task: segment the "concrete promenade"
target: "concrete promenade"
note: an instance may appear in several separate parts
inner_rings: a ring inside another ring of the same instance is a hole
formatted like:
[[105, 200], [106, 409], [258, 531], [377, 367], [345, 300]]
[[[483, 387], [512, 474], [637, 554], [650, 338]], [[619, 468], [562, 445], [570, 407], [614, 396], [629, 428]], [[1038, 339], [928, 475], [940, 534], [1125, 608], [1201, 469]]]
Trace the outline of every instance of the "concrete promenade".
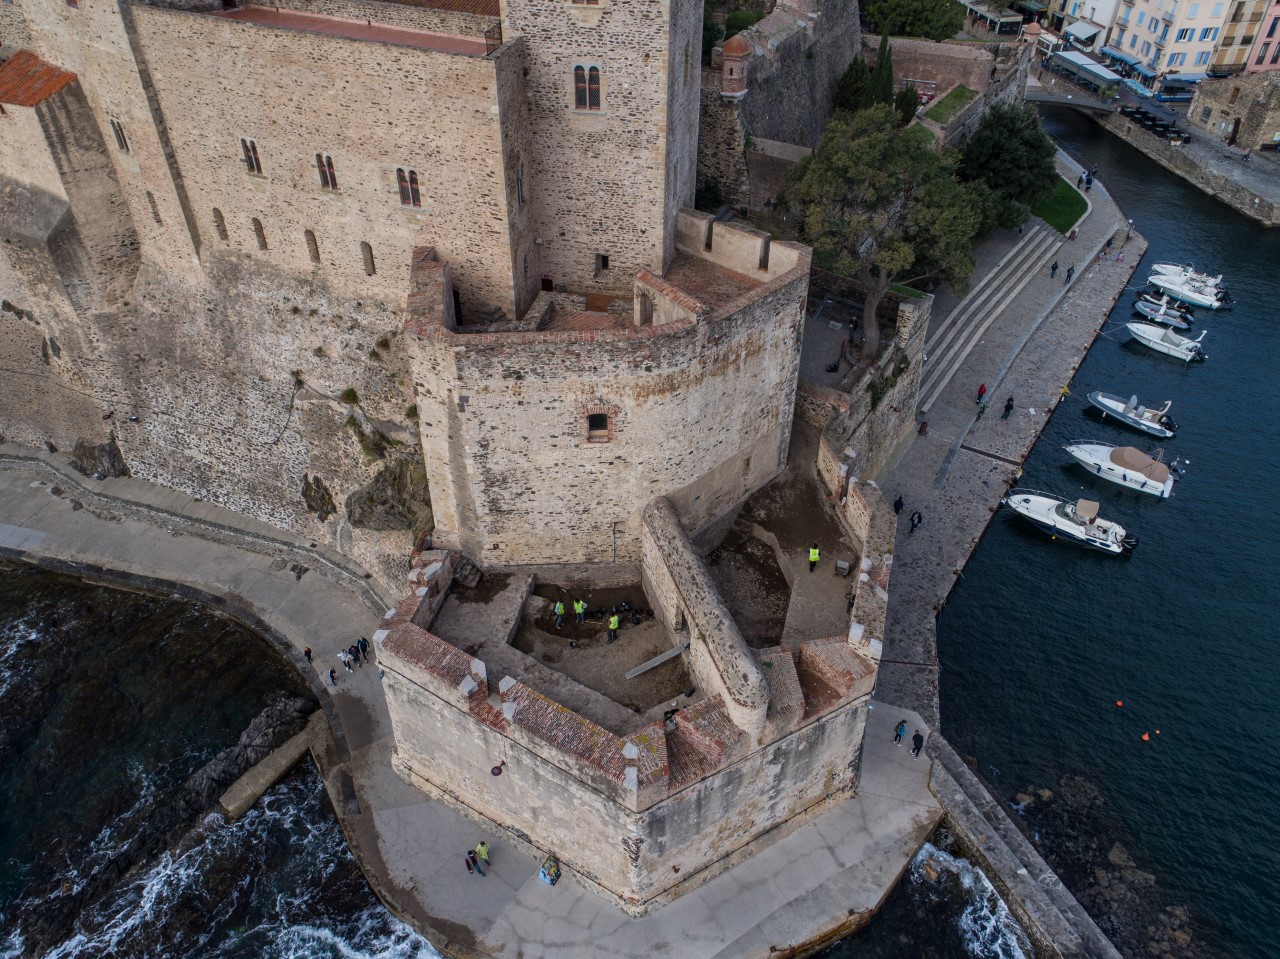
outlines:
[[[928, 727], [910, 711], [873, 706], [863, 753], [861, 792], [856, 799], [821, 807], [784, 827], [776, 841], [742, 858], [731, 869], [645, 917], [631, 918], [576, 883], [571, 872], [553, 889], [536, 878], [541, 856], [513, 836], [487, 834], [476, 821], [402, 783], [390, 767], [391, 737], [376, 661], [347, 673], [335, 656], [361, 636], [371, 636], [386, 603], [375, 596], [359, 568], [276, 529], [135, 479], [89, 480], [70, 470], [65, 456], [0, 445], [0, 557], [111, 583], [206, 602], [263, 634], [307, 679], [324, 707], [334, 738], [315, 755], [350, 845], [380, 897], [451, 956], [594, 957], [602, 954], [753, 959], [836, 938], [861, 926], [886, 897], [943, 813], [929, 788], [930, 761], [892, 743], [892, 728], [900, 718], [929, 733]], [[490, 841], [493, 868], [484, 879], [468, 875], [461, 859], [483, 837]], [[326, 680], [330, 667], [339, 672], [336, 690]], [[313, 649], [314, 669], [302, 658], [305, 645]]]
[[[963, 356], [951, 356], [946, 385], [930, 402], [927, 435], [915, 437], [877, 479], [889, 498], [902, 494], [905, 504], [895, 547], [892, 591], [877, 695], [885, 701], [911, 708], [939, 726], [936, 618], [1004, 493], [1056, 405], [1145, 250], [1145, 239], [1133, 232], [1099, 180], [1088, 195], [1090, 209], [1078, 227], [1078, 237], [1042, 255], [1033, 278], [1009, 277], [1021, 284]], [[936, 759], [931, 786], [947, 810], [947, 822], [965, 841], [1033, 939], [1051, 954], [1119, 959], [1115, 949], [994, 798], [942, 736], [934, 736], [927, 749]], [[1060, 153], [1058, 170], [1073, 183], [1080, 167]], [[989, 408], [981, 417], [976, 401], [978, 385], [986, 384]], [[918, 509], [925, 518], [913, 535], [905, 519]], [[1016, 405], [1007, 420], [1000, 415], [1010, 396]], [[1110, 256], [1098, 258], [1108, 239], [1113, 241]], [[1066, 269], [1075, 266], [1074, 282], [1065, 284]], [[1058, 261], [1057, 277], [1050, 278], [1048, 263]], [[925, 365], [925, 379], [942, 380]]]

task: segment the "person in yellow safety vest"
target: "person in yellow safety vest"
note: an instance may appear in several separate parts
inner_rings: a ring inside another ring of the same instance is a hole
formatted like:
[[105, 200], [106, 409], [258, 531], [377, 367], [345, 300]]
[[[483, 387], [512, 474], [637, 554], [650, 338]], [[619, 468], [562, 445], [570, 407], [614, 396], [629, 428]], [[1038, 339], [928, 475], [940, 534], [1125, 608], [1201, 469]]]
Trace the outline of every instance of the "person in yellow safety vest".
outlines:
[[612, 643], [617, 639], [617, 635], [620, 623], [619, 617], [615, 611], [611, 613], [608, 622], [608, 638], [607, 643]]
[[581, 624], [585, 622], [585, 613], [587, 605], [582, 599], [575, 599], [572, 604], [577, 623]]
[[555, 619], [555, 627], [558, 629], [562, 627], [564, 612], [565, 614], [565, 607], [563, 601], [557, 600], [554, 607]]
[[820, 551], [816, 542], [815, 541], [809, 550], [809, 569], [811, 573], [813, 572], [820, 559]]

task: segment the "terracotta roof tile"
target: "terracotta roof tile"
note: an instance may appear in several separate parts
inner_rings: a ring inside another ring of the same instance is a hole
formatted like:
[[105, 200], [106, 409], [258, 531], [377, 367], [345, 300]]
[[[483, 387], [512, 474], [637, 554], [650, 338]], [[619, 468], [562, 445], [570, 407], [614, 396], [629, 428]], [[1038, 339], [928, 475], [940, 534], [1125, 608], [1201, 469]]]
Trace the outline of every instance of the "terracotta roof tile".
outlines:
[[26, 107], [33, 107], [59, 92], [77, 79], [75, 74], [60, 69], [44, 61], [33, 53], [21, 50], [0, 66], [0, 103]]

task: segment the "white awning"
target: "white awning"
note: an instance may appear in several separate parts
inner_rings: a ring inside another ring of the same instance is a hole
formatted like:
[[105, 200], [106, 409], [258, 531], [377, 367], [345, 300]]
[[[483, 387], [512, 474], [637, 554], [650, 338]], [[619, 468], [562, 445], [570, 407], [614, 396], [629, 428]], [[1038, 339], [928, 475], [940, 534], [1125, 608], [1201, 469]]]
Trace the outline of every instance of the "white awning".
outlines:
[[1101, 32], [1101, 28], [1091, 23], [1084, 21], [1077, 21], [1066, 28], [1065, 33], [1068, 37], [1079, 41], [1085, 44], [1090, 43], [1097, 34]]
[[1076, 51], [1059, 51], [1052, 56], [1056, 59], [1070, 64], [1078, 75], [1082, 71], [1087, 74], [1096, 82], [1108, 84], [1119, 83], [1124, 79], [1114, 72], [1100, 65], [1083, 54]]

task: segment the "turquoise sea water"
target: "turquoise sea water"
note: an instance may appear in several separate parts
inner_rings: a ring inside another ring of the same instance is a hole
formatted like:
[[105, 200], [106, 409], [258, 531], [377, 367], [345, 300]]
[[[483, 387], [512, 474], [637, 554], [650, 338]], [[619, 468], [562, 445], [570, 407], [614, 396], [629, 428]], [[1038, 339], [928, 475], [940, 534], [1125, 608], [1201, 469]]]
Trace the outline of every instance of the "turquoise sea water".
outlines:
[[[1034, 802], [1023, 813], [1051, 861], [1077, 893], [1090, 879], [1085, 847], [1120, 840], [1140, 869], [1157, 877], [1152, 901], [1189, 907], [1194, 938], [1190, 954], [1258, 958], [1278, 955], [1273, 933], [1280, 925], [1280, 897], [1275, 894], [1272, 830], [1280, 768], [1279, 648], [1275, 628], [1280, 589], [1280, 512], [1276, 511], [1280, 418], [1275, 408], [1280, 339], [1275, 296], [1280, 288], [1280, 231], [1263, 231], [1068, 111], [1046, 113], [1046, 126], [1082, 164], [1100, 164], [1100, 178], [1151, 244], [1144, 262], [1173, 261], [1224, 274], [1238, 305], [1229, 313], [1198, 312], [1196, 330], [1206, 330], [1207, 363], [1189, 367], [1123, 342], [1114, 327], [1130, 318], [1133, 295], [1122, 297], [1071, 385], [1072, 394], [1053, 416], [1027, 462], [1021, 485], [1100, 501], [1102, 513], [1137, 533], [1142, 543], [1127, 561], [1050, 540], [1006, 512], [996, 516], [939, 619], [943, 729], [959, 751], [976, 759], [979, 771], [1007, 798], [1033, 786], [1057, 789], [1066, 777], [1081, 776], [1097, 794], [1086, 824], [1041, 816]], [[1180, 432], [1163, 446], [1192, 463], [1171, 500], [1163, 502], [1092, 479], [1061, 450], [1074, 439], [1096, 439], [1151, 451], [1160, 443], [1088, 417], [1084, 396], [1095, 388], [1157, 404], [1171, 398]]]

